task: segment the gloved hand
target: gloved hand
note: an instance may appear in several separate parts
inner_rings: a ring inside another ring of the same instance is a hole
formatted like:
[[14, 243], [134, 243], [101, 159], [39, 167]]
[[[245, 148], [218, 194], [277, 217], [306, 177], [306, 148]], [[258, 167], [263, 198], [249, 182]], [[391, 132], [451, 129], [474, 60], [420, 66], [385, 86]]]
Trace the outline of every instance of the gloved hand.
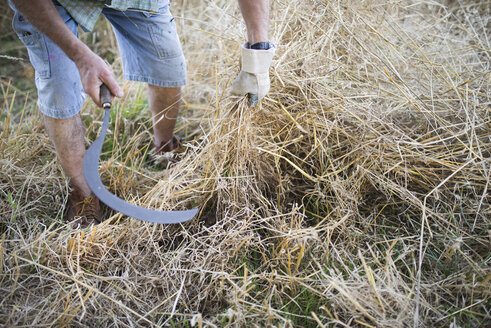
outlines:
[[231, 88], [231, 94], [238, 95], [252, 94], [257, 95], [258, 99], [263, 98], [268, 92], [270, 88], [269, 70], [276, 48], [271, 42], [269, 50], [257, 50], [248, 48], [249, 43], [244, 43], [241, 48], [242, 64], [242, 68], [238, 76], [234, 81]]

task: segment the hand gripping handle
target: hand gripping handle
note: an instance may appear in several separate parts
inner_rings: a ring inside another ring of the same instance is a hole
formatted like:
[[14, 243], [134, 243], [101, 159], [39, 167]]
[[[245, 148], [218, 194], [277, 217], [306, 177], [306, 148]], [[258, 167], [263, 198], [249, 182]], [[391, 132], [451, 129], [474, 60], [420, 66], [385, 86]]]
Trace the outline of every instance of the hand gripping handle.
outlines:
[[102, 106], [105, 109], [109, 107], [111, 107], [111, 93], [108, 87], [103, 83], [100, 87], [100, 98]]

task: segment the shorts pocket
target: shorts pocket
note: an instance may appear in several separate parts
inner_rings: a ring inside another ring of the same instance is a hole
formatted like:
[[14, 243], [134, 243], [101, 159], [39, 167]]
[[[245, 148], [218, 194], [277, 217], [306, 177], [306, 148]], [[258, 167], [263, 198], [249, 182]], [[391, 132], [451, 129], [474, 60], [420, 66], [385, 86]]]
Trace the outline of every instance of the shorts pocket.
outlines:
[[41, 78], [50, 78], [51, 74], [47, 48], [44, 38], [44, 36], [37, 32], [29, 34], [31, 32], [27, 32], [24, 34], [18, 36], [27, 48], [30, 60], [31, 63], [35, 70], [37, 75]]
[[16, 11], [12, 23], [13, 28], [19, 38], [26, 47], [29, 55], [30, 61], [36, 72], [36, 77], [43, 78], [50, 78], [51, 73], [47, 46], [43, 35], [36, 30], [25, 18]]
[[148, 27], [148, 31], [157, 54], [160, 59], [174, 58], [182, 55], [182, 50], [178, 36], [175, 23], [173, 18], [171, 18], [170, 21], [159, 22], [158, 24], [154, 24]]

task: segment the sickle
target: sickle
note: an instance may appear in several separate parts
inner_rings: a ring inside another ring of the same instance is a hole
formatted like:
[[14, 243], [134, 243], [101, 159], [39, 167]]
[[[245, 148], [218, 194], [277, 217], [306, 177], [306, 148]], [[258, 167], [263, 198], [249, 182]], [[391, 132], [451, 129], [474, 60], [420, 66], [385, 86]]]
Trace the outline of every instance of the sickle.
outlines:
[[111, 93], [104, 83], [100, 89], [100, 98], [105, 112], [104, 117], [101, 134], [92, 144], [86, 152], [83, 162], [83, 170], [86, 181], [89, 187], [98, 199], [114, 210], [126, 215], [140, 220], [154, 223], [169, 224], [181, 223], [192, 219], [198, 212], [200, 208], [178, 211], [162, 211], [149, 209], [131, 204], [113, 194], [106, 189], [101, 180], [98, 171], [98, 164], [109, 120], [111, 108]]

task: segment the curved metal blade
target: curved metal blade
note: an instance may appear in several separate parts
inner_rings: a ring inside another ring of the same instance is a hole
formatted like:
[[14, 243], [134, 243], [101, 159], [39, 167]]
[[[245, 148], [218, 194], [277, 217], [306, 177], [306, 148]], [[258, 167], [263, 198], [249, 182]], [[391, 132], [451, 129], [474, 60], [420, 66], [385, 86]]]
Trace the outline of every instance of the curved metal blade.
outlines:
[[176, 211], [161, 211], [143, 208], [129, 203], [120, 198], [108, 191], [101, 181], [98, 171], [98, 165], [100, 154], [103, 144], [109, 120], [110, 112], [110, 107], [105, 107], [104, 120], [100, 136], [95, 140], [86, 152], [83, 163], [84, 176], [89, 187], [98, 199], [114, 210], [131, 217], [141, 220], [154, 223], [171, 224], [179, 223], [187, 221], [191, 219], [198, 213], [199, 209], [195, 208], [190, 210]]

